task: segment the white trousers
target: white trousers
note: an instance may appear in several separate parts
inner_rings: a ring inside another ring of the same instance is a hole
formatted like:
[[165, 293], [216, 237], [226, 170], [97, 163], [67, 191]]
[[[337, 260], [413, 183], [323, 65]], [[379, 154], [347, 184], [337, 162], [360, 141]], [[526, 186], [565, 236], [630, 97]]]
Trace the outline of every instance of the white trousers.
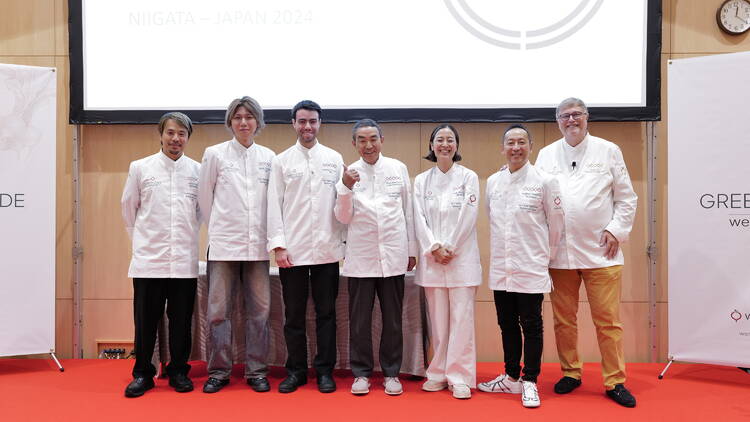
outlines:
[[476, 287], [466, 287], [437, 288], [431, 287], [424, 288], [427, 301], [430, 324], [431, 340], [433, 347], [433, 357], [426, 372], [427, 378], [432, 381], [443, 382], [447, 381], [449, 385], [466, 384], [471, 388], [476, 388], [476, 359], [474, 311]]

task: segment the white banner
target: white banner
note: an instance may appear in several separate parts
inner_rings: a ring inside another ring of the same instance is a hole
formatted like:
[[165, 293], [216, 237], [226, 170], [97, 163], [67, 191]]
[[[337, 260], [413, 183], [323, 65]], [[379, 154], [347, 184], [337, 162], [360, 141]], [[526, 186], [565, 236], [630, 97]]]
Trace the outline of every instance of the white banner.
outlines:
[[0, 64], [0, 356], [46, 353], [54, 350], [55, 334], [55, 206], [56, 124], [56, 73], [54, 68], [46, 68]]
[[671, 61], [668, 67], [669, 203], [669, 352], [674, 360], [750, 367], [750, 105], [750, 52]]

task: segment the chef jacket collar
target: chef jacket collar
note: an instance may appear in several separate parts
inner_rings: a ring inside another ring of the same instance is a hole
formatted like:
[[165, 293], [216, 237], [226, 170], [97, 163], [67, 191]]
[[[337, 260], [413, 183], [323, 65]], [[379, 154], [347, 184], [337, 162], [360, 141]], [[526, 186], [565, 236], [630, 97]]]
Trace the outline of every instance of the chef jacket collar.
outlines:
[[185, 156], [184, 151], [177, 160], [174, 160], [169, 156], [161, 149], [160, 150], [160, 156], [163, 162], [168, 165], [177, 165], [180, 160], [182, 160]]
[[[528, 173], [530, 166], [530, 161], [527, 161], [521, 168], [514, 172], [510, 173], [510, 180], [514, 182], [524, 177]], [[509, 168], [508, 167], [508, 172], [510, 172]]]
[[309, 149], [304, 146], [300, 143], [299, 139], [297, 139], [296, 144], [297, 148], [305, 154], [305, 156], [309, 156], [310, 154], [315, 152], [319, 144], [319, 142], [316, 137], [315, 142], [315, 144], [310, 148]]

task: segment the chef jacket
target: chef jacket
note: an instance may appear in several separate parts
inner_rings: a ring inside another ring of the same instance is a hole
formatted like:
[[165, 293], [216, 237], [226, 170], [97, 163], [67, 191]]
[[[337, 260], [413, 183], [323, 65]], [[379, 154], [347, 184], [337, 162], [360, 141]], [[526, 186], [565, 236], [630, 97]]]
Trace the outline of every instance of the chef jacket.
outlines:
[[138, 278], [196, 278], [198, 274], [198, 236], [200, 224], [200, 216], [197, 199], [200, 164], [184, 155], [175, 161], [161, 151], [156, 154], [131, 162], [121, 201], [122, 213], [128, 234], [132, 241], [132, 256], [127, 277]]
[[559, 184], [555, 178], [539, 171], [528, 162], [524, 166], [512, 173], [506, 168], [488, 177], [486, 189], [486, 200], [490, 226], [490, 264], [488, 280], [488, 287], [493, 290], [523, 293], [548, 293], [551, 289], [551, 280], [548, 270], [551, 255], [555, 255], [564, 227], [564, 214]]
[[389, 277], [405, 274], [408, 266], [408, 257], [417, 257], [417, 246], [414, 234], [411, 184], [406, 166], [400, 161], [380, 155], [375, 164], [371, 165], [361, 159], [350, 165], [349, 169], [357, 170], [361, 179], [350, 189], [340, 181], [336, 185], [337, 199], [334, 211], [338, 221], [348, 226], [346, 240], [346, 249], [342, 275], [352, 277]]
[[581, 159], [574, 168], [567, 158], [571, 153], [565, 151], [565, 140], [561, 139], [541, 149], [536, 162], [537, 168], [553, 176], [559, 181], [563, 198], [565, 230], [557, 255], [552, 257], [550, 268], [565, 269], [600, 268], [623, 264], [624, 260], [621, 246], [613, 260], [605, 257], [605, 246], [600, 245], [601, 236], [605, 230], [610, 232], [621, 244], [627, 241], [633, 224], [637, 205], [637, 196], [634, 191], [620, 148], [614, 143], [587, 134], [583, 141], [575, 147], [584, 149]]
[[208, 228], [208, 259], [214, 261], [261, 261], [270, 259], [266, 246], [267, 198], [271, 162], [275, 154], [269, 148], [253, 143], [247, 148], [234, 139], [207, 148], [203, 156], [199, 189], [199, 200]]
[[[415, 180], [414, 197], [415, 230], [421, 254], [416, 273], [415, 281], [418, 285], [426, 287], [467, 287], [481, 284], [482, 273], [476, 231], [476, 225], [479, 201], [479, 183], [476, 173], [454, 162], [449, 172], [443, 173], [439, 168], [434, 167], [418, 175]], [[435, 261], [432, 252], [441, 246], [454, 252], [454, 257], [448, 265], [443, 265]]]
[[341, 178], [343, 171], [343, 158], [338, 152], [321, 144], [316, 140], [315, 145], [308, 149], [298, 142], [274, 158], [270, 176], [268, 210], [268, 251], [278, 247], [285, 248], [291, 261], [294, 266], [323, 264], [340, 261], [343, 257], [344, 247], [344, 226], [336, 220], [333, 211], [336, 199], [336, 184]]

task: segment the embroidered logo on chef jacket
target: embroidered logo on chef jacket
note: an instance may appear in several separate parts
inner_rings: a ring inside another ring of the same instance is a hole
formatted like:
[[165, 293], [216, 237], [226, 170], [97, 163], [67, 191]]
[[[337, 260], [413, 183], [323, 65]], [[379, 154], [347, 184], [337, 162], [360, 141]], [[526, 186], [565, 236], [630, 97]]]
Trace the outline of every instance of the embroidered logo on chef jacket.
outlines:
[[403, 185], [403, 180], [401, 176], [386, 176], [385, 179], [385, 187], [386, 195], [390, 198], [397, 198], [401, 196]]
[[258, 162], [258, 170], [267, 173], [271, 171], [271, 162], [269, 161], [260, 161], [262, 162]]
[[435, 199], [435, 196], [431, 190], [428, 190], [424, 195], [424, 200], [429, 200], [431, 201]]
[[332, 174], [338, 174], [338, 164], [334, 162], [325, 162], [321, 164], [321, 171], [325, 173]]
[[148, 177], [143, 180], [142, 189], [145, 190], [149, 190], [154, 188], [160, 186], [161, 182], [157, 180], [155, 176], [150, 176], [152, 177]]
[[198, 177], [188, 176], [184, 177], [187, 181], [188, 187], [191, 189], [198, 189]]
[[589, 173], [601, 173], [605, 171], [605, 166], [603, 163], [599, 162], [600, 163], [587, 163], [584, 168], [584, 172]]
[[540, 208], [540, 204], [542, 199], [542, 195], [543, 189], [541, 185], [527, 185], [522, 187], [519, 193], [520, 194], [519, 209], [529, 212], [537, 212]]
[[401, 177], [402, 176], [389, 176], [385, 178], [385, 183], [386, 187], [391, 187], [396, 186], [400, 187], [403, 186], [403, 181]]
[[464, 201], [465, 193], [465, 187], [466, 186], [462, 185], [455, 188], [452, 193], [451, 198], [450, 205], [454, 208], [461, 208]]
[[220, 166], [220, 172], [224, 172], [228, 173], [232, 172], [236, 172], [240, 170], [234, 161], [223, 161]]
[[522, 187], [520, 193], [523, 198], [536, 199], [538, 200], [541, 199], [543, 189], [541, 185], [527, 185]]
[[295, 168], [291, 168], [293, 169], [287, 169], [284, 173], [285, 179], [290, 180], [295, 180], [303, 177], [303, 172]]

